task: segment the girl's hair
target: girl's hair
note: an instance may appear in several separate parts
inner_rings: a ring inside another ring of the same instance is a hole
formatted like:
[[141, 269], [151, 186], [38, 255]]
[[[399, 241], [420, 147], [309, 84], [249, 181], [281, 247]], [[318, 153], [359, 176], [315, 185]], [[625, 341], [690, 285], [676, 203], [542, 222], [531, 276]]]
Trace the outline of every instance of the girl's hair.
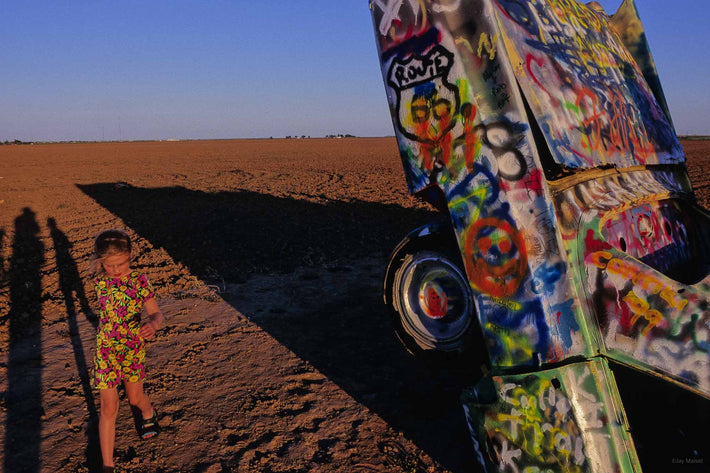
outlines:
[[129, 236], [124, 232], [120, 230], [105, 230], [96, 237], [94, 244], [94, 251], [90, 259], [90, 271], [98, 276], [104, 272], [102, 261], [104, 257], [122, 254], [128, 254], [131, 258], [133, 257], [131, 240]]

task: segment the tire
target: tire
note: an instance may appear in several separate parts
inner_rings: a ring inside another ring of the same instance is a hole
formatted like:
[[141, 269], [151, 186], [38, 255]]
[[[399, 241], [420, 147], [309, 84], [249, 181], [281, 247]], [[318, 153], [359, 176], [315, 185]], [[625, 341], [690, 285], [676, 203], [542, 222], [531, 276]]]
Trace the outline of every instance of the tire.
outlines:
[[405, 253], [397, 262], [391, 284], [388, 284], [391, 295], [385, 299], [392, 301], [391, 310], [397, 335], [408, 350], [415, 355], [440, 352], [449, 353], [464, 353], [469, 348], [471, 327], [478, 327], [470, 286], [464, 271], [456, 256], [428, 249], [420, 249]]

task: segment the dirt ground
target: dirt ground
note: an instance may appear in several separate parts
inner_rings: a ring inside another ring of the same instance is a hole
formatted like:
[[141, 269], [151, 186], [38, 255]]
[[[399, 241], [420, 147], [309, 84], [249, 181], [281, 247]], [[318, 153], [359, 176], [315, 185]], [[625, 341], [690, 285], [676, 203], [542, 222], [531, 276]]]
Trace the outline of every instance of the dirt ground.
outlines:
[[[0, 146], [0, 454], [5, 472], [93, 472], [99, 460], [97, 436], [98, 397], [88, 384], [96, 322], [88, 262], [94, 235], [106, 228], [122, 228], [132, 236], [140, 252], [134, 267], [148, 273], [168, 322], [149, 346], [147, 389], [161, 416], [162, 435], [146, 442], [138, 440], [128, 404], [123, 400], [117, 427], [116, 458], [122, 472], [406, 472], [475, 471], [473, 452], [459, 402], [460, 373], [445, 373], [420, 364], [406, 353], [392, 332], [381, 301], [381, 280], [390, 251], [406, 232], [436, 216], [408, 194], [394, 138], [109, 143]], [[710, 208], [710, 141], [684, 141], [690, 173], [700, 204]]]

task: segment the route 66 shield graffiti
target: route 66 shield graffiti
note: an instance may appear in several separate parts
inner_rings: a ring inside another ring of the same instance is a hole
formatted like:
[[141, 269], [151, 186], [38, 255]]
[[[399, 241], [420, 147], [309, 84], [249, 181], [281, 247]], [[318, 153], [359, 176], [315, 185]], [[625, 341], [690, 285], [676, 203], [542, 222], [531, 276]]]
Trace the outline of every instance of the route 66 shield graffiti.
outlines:
[[447, 166], [451, 151], [451, 131], [457, 125], [460, 105], [459, 91], [456, 86], [448, 82], [448, 75], [453, 63], [454, 55], [439, 44], [423, 56], [413, 55], [405, 60], [397, 58], [392, 61], [388, 74], [388, 83], [396, 93], [395, 116], [399, 131], [406, 137], [421, 144], [424, 159], [423, 166], [430, 173], [436, 164]]

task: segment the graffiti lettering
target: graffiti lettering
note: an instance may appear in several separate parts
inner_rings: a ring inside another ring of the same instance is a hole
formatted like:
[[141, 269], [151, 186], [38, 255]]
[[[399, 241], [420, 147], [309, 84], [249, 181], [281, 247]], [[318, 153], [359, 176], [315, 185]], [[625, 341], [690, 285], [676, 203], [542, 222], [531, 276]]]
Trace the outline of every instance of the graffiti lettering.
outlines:
[[522, 310], [522, 304], [512, 300], [499, 298], [492, 295], [491, 300], [495, 303], [512, 311], [518, 311]]
[[603, 404], [597, 400], [593, 394], [589, 393], [585, 390], [584, 386], [591, 374], [589, 366], [585, 366], [584, 371], [578, 375], [574, 371], [570, 372], [570, 382], [574, 387], [570, 390], [573, 392], [580, 393], [588, 405], [592, 407], [589, 411], [590, 416], [586, 418], [583, 417], [579, 419], [580, 421], [582, 430], [586, 430], [586, 428], [600, 428], [604, 425], [603, 420], [599, 417], [599, 413]]
[[617, 275], [627, 280], [631, 280], [634, 285], [638, 285], [649, 294], [659, 294], [661, 298], [667, 302], [671, 308], [682, 310], [688, 304], [688, 300], [679, 296], [673, 289], [664, 285], [664, 282], [652, 275], [644, 274], [641, 269], [625, 260], [613, 256], [613, 254], [607, 251], [597, 251], [588, 256], [590, 262], [595, 266], [601, 269], [606, 269], [609, 273]]
[[[432, 181], [435, 175], [450, 163], [453, 138], [451, 131], [460, 124], [460, 96], [459, 89], [448, 81], [447, 77], [453, 64], [453, 54], [440, 45], [434, 45], [425, 56], [413, 55], [404, 60], [397, 58], [392, 61], [387, 75], [389, 84], [396, 93], [395, 116], [397, 127], [404, 136], [420, 143], [419, 148], [416, 153], [420, 165]], [[416, 170], [412, 169], [412, 175], [423, 174], [422, 169]]]
[[516, 382], [501, 383], [498, 388], [501, 404], [487, 415], [485, 422], [489, 438], [497, 455], [497, 466], [500, 471], [557, 471], [560, 467], [563, 471], [586, 472], [585, 465], [587, 461], [582, 433], [594, 429], [604, 428], [603, 416], [604, 406], [598, 399], [598, 393], [584, 386], [591, 372], [588, 370], [576, 376], [574, 370], [570, 370], [568, 378], [575, 386], [569, 389], [581, 398], [574, 403], [582, 406], [583, 415], [576, 413], [566, 391], [555, 378], [527, 376]]
[[426, 57], [412, 57], [404, 62], [395, 59], [392, 64], [389, 76], [389, 81], [391, 86], [397, 89], [401, 89], [429, 81], [435, 78], [447, 75], [453, 63], [453, 55], [447, 51], [442, 47], [436, 47]]
[[489, 81], [491, 80], [494, 81], [497, 74], [500, 69], [500, 63], [497, 62], [493, 62], [488, 66], [482, 76], [484, 80]]
[[643, 336], [647, 335], [649, 331], [663, 320], [662, 314], [658, 311], [650, 308], [650, 305], [646, 301], [641, 299], [631, 290], [622, 300], [626, 303], [634, 314], [631, 320], [631, 325], [633, 325], [641, 318], [646, 319], [648, 323], [646, 327], [642, 332]]
[[527, 67], [527, 81], [521, 81], [521, 86], [536, 116], [544, 116], [541, 128], [552, 145], [554, 156], [559, 163], [570, 167], [591, 166], [610, 163], [626, 166], [650, 163], [675, 162], [682, 153], [680, 146], [653, 95], [643, 80], [634, 60], [624, 46], [608, 32], [601, 17], [585, 6], [569, 0], [551, 2], [524, 2], [517, 0], [499, 0], [495, 3], [503, 14], [504, 34], [512, 38], [513, 52]]
[[517, 146], [521, 139], [521, 135], [524, 130], [523, 125], [502, 121], [486, 125], [482, 124], [477, 127], [477, 131], [481, 134], [483, 143], [491, 149], [498, 160], [499, 175], [504, 178], [511, 181], [516, 181], [522, 178], [527, 174], [528, 170], [527, 162]]
[[482, 59], [484, 48], [487, 53], [490, 60], [494, 60], [496, 56], [496, 50], [499, 39], [499, 35], [491, 36], [484, 32], [480, 34], [477, 52], [477, 56]]

